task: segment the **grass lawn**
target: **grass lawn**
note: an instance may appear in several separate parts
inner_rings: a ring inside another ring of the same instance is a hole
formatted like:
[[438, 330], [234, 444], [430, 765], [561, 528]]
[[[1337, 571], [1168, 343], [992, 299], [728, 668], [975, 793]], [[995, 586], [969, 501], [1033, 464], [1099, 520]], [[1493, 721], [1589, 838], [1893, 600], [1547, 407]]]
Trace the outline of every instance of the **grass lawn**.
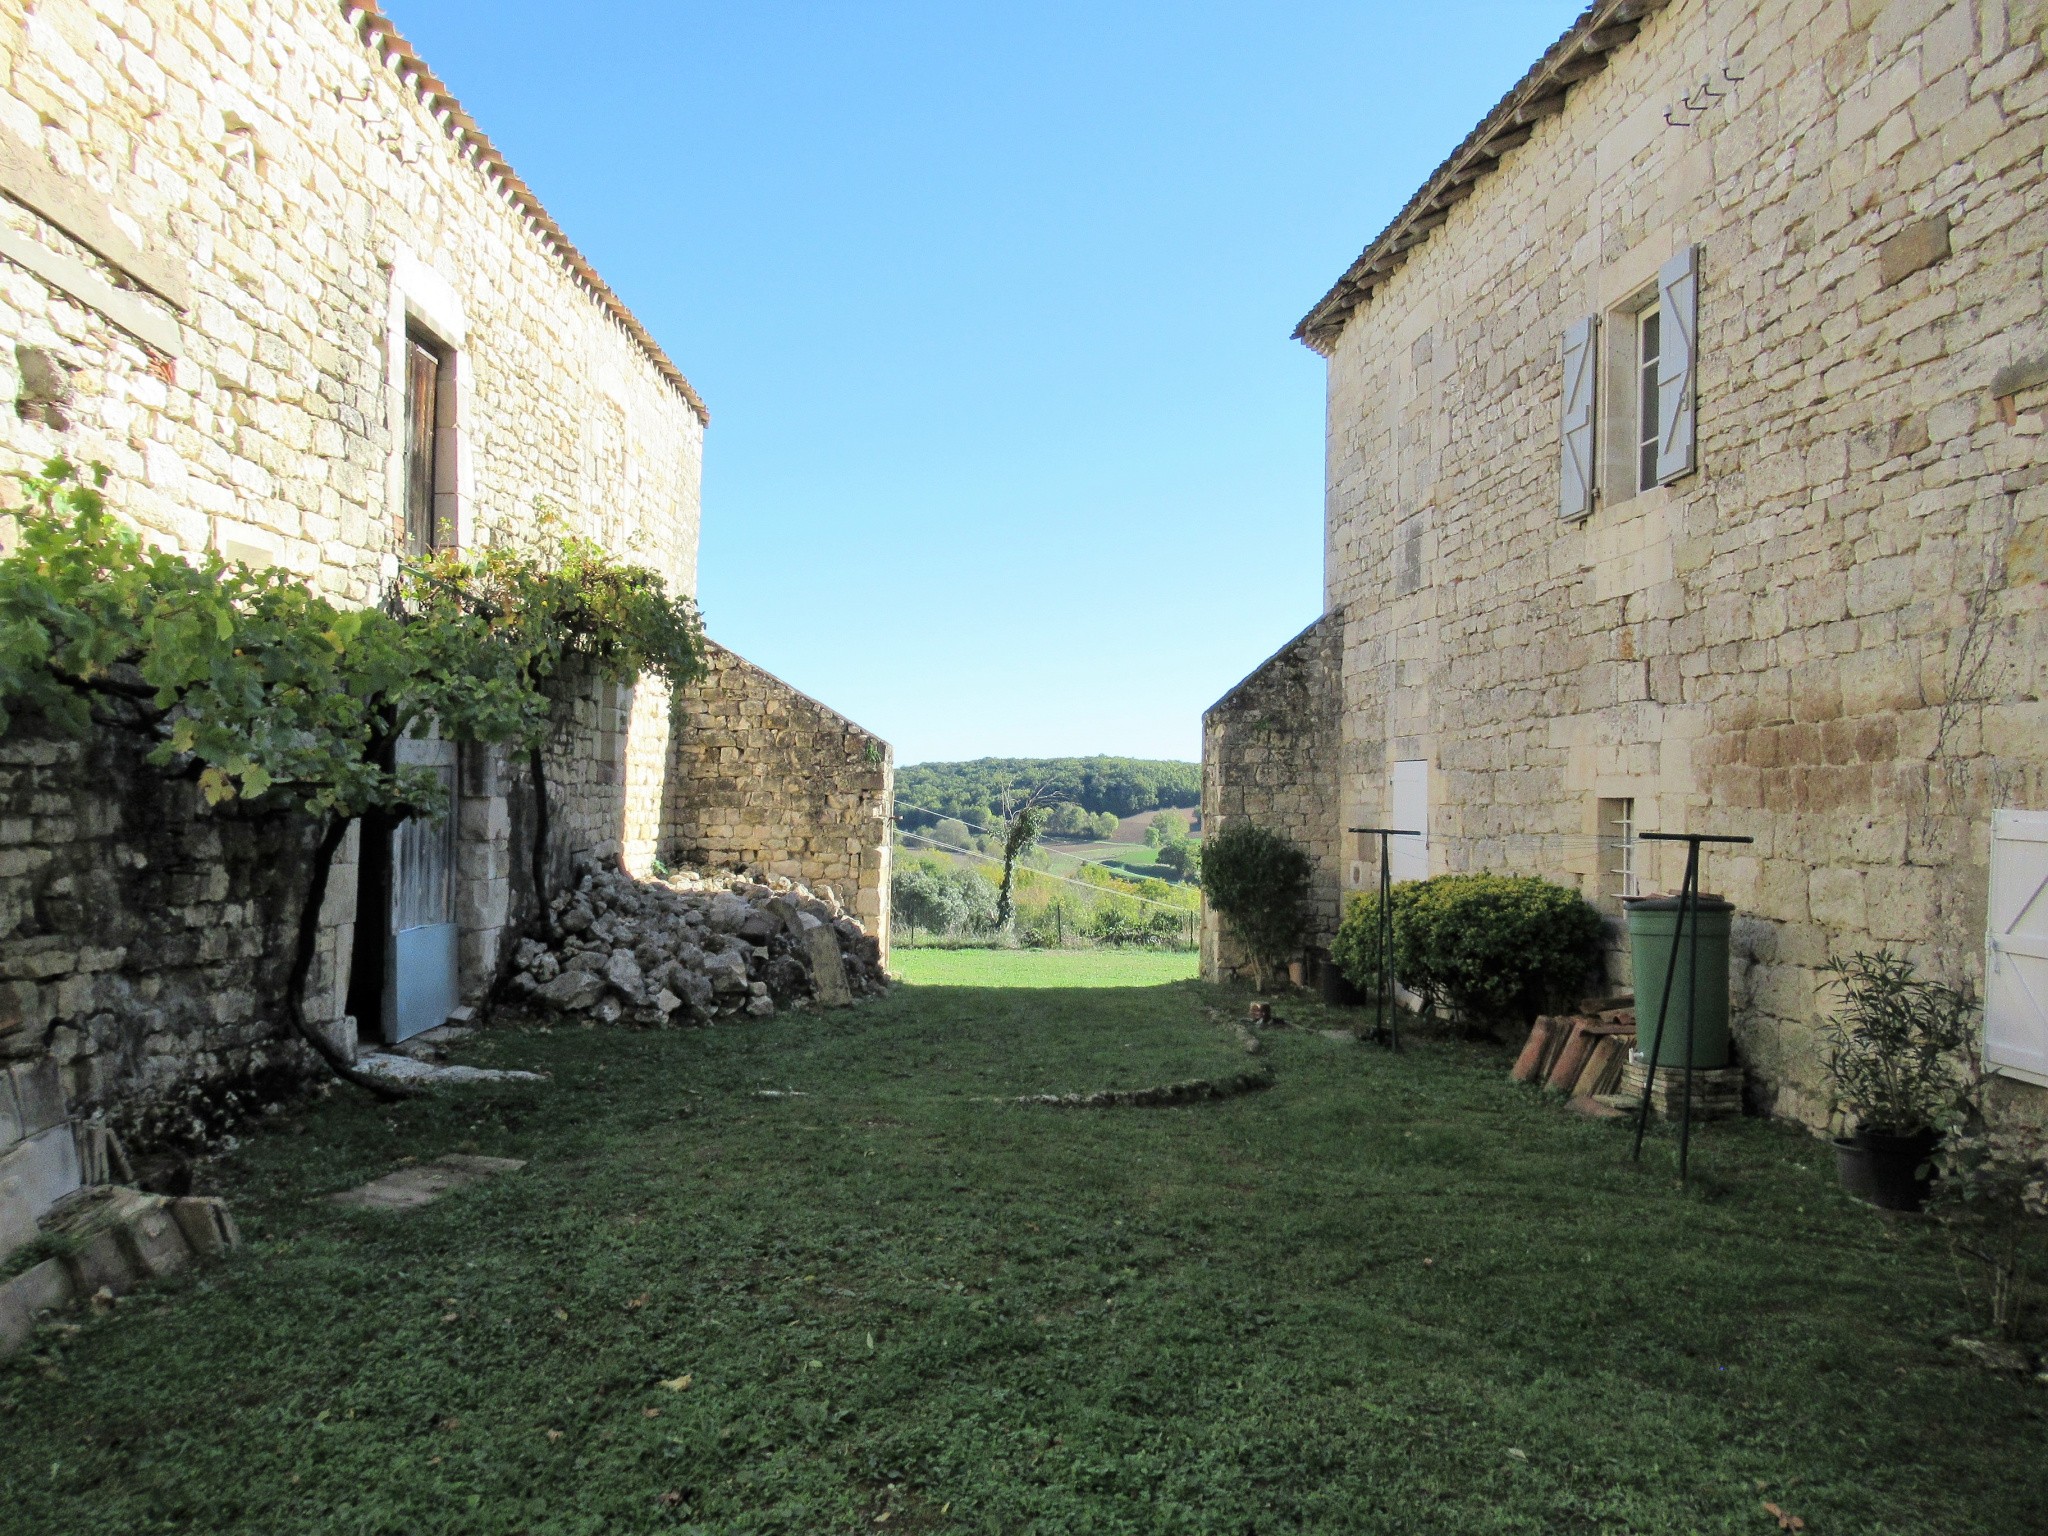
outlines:
[[[386, 1109], [341, 1092], [258, 1133], [219, 1172], [250, 1242], [229, 1263], [155, 1287], [0, 1375], [0, 1531], [258, 1533], [993, 1532], [1776, 1533], [1772, 1501], [1818, 1536], [2007, 1535], [2048, 1530], [2048, 1391], [1984, 1374], [1943, 1347], [1956, 1325], [1949, 1264], [1931, 1230], [1853, 1207], [1836, 1192], [1824, 1143], [1758, 1122], [1704, 1129], [1691, 1194], [1673, 1187], [1668, 1141], [1638, 1169], [1618, 1127], [1586, 1122], [1507, 1082], [1501, 1051], [1422, 1039], [1398, 1056], [1300, 1031], [1269, 1036], [1271, 1089], [1187, 1108], [1078, 1111], [1016, 1106], [990, 1096], [1122, 1086], [1238, 1071], [1247, 1063], [1196, 982], [1136, 989], [910, 986], [860, 1010], [694, 1032], [500, 1031], [480, 1038], [469, 1059], [553, 1074]], [[345, 1212], [317, 1197], [448, 1149], [530, 1158], [528, 1167], [406, 1215]]]
[[1199, 964], [1195, 951], [1090, 950], [1084, 951], [913, 948], [899, 946], [892, 950], [890, 962], [892, 973], [917, 986], [997, 988], [1111, 988], [1148, 987], [1193, 979]]

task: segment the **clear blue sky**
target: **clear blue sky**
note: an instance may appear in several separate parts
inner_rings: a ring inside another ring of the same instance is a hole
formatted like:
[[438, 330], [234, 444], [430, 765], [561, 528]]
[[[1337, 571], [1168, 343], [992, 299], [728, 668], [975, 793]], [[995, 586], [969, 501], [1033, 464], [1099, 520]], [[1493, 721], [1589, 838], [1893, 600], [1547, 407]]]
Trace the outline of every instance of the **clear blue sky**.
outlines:
[[700, 600], [713, 636], [893, 741], [900, 763], [992, 755], [1198, 756], [1200, 711], [1320, 612], [1323, 363], [1288, 337], [1293, 325], [1483, 113], [1577, 14], [1581, 0], [1303, 0], [797, 4], [772, 0], [389, 0], [398, 23], [708, 401]]

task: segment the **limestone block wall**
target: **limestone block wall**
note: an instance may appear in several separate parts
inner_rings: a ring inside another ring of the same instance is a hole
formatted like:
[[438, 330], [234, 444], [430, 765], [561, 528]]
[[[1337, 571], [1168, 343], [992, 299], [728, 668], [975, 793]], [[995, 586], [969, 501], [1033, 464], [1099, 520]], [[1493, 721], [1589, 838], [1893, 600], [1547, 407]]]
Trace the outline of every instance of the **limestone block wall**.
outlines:
[[[0, 743], [0, 1066], [45, 1073], [68, 1113], [192, 1077], [238, 1076], [299, 1060], [301, 1049], [285, 1042], [281, 1001], [312, 846], [304, 829], [290, 822], [209, 810], [195, 788], [147, 768], [134, 741], [109, 732], [81, 744], [20, 720]], [[334, 989], [331, 952], [315, 980], [315, 992]]]
[[[1202, 815], [1205, 832], [1210, 835], [1241, 819], [1282, 834], [1309, 854], [1313, 865], [1308, 943], [1321, 947], [1334, 935], [1341, 913], [1343, 834], [1331, 811], [1338, 797], [1341, 712], [1342, 621], [1327, 615], [1303, 631], [1204, 714]], [[1202, 975], [1212, 981], [1250, 975], [1249, 965], [1217, 913], [1205, 912], [1201, 946]]]
[[[1815, 1041], [1823, 962], [1856, 947], [1901, 946], [1935, 975], [1981, 984], [1990, 812], [2048, 806], [2048, 185], [2048, 87], [2041, 7], [1998, 0], [1760, 0], [1724, 6], [1673, 0], [1534, 128], [1377, 290], [1335, 341], [1329, 364], [1327, 603], [1344, 624], [1344, 781], [1325, 812], [1333, 823], [1383, 808], [1393, 760], [1427, 758], [1437, 867], [1523, 870], [1594, 887], [1611, 852], [1595, 843], [1600, 799], [1632, 799], [1639, 829], [1747, 832], [1754, 848], [1709, 856], [1706, 883], [1737, 903], [1737, 1036], [1765, 1105], [1818, 1124], [1828, 1115]], [[1559, 520], [1561, 336], [1584, 315], [1619, 321], [1664, 260], [1698, 246], [1697, 473], [1637, 495], [1611, 462], [1589, 517]], [[1667, 125], [1665, 110], [1724, 64], [1742, 79], [1686, 128]], [[1645, 885], [1675, 887], [1679, 871], [1642, 850]]]
[[745, 868], [830, 888], [888, 948], [894, 753], [886, 742], [732, 652], [712, 643], [707, 677], [681, 691], [671, 738], [661, 845], [663, 859], [681, 866]]
[[[346, 601], [376, 602], [394, 573], [404, 525], [400, 445], [403, 346], [409, 328], [447, 352], [437, 499], [465, 545], [574, 530], [663, 573], [676, 591], [695, 591], [703, 405], [375, 6], [314, 0], [41, 0], [34, 5], [0, 3], [0, 308], [0, 391], [18, 407], [0, 414], [0, 470], [37, 465], [55, 453], [112, 467], [112, 504], [166, 546], [285, 566]], [[658, 707], [627, 738], [639, 779], [658, 783], [666, 753]], [[653, 839], [653, 822], [592, 834], [596, 843]]]

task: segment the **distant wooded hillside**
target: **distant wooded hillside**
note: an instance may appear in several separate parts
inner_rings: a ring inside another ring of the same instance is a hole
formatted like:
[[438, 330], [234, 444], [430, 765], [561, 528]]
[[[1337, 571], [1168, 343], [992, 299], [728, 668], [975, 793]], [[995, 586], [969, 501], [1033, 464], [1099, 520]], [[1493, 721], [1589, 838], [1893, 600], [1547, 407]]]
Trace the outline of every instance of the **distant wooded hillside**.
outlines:
[[1000, 814], [1003, 790], [1007, 787], [1020, 796], [1044, 785], [1051, 798], [1122, 817], [1164, 807], [1193, 807], [1200, 802], [1200, 767], [1198, 763], [1102, 756], [1082, 758], [1022, 759], [986, 759], [956, 763], [924, 763], [900, 769], [895, 777], [899, 816], [906, 827], [928, 826], [943, 816], [991, 826]]

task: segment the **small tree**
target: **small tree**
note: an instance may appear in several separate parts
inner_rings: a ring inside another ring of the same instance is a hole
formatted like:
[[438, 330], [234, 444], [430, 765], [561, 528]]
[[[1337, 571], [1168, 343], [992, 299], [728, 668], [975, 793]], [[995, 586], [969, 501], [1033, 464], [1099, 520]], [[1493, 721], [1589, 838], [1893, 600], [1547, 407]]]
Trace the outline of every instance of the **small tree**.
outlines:
[[1252, 963], [1258, 990], [1265, 991], [1269, 973], [1285, 966], [1297, 951], [1305, 924], [1304, 906], [1312, 868], [1307, 854], [1278, 834], [1246, 821], [1232, 821], [1207, 842], [1203, 859], [1204, 890], [1209, 904], [1224, 916]]
[[1174, 810], [1163, 810], [1156, 814], [1146, 830], [1145, 840], [1147, 845], [1157, 848], [1187, 841], [1189, 833], [1188, 822], [1184, 816]]
[[355, 1070], [305, 1015], [304, 1003], [332, 861], [352, 819], [379, 815], [391, 822], [445, 812], [438, 780], [426, 770], [394, 766], [396, 742], [430, 728], [458, 740], [510, 740], [538, 728], [545, 703], [524, 684], [514, 658], [467, 615], [409, 617], [379, 609], [341, 610], [288, 573], [227, 563], [211, 551], [195, 562], [148, 546], [104, 507], [105, 467], [83, 478], [61, 458], [22, 480], [30, 500], [17, 509], [18, 548], [0, 564], [0, 731], [14, 708], [27, 708], [74, 737], [96, 725], [128, 731], [150, 744], [146, 760], [170, 776], [194, 781], [210, 805], [242, 801], [254, 816], [309, 818], [315, 833], [313, 866], [298, 918], [283, 1010], [297, 1033], [339, 1076], [388, 1098], [404, 1092]]
[[630, 682], [644, 674], [661, 679], [673, 691], [705, 673], [702, 625], [691, 597], [668, 593], [659, 573], [618, 561], [600, 546], [547, 520], [531, 541], [493, 543], [471, 553], [448, 551], [406, 565], [400, 592], [409, 613], [430, 623], [478, 625], [500, 668], [509, 667], [526, 691], [543, 702], [539, 716], [511, 738], [524, 747], [536, 814], [529, 854], [539, 927], [551, 937], [557, 935], [546, 870], [551, 821], [545, 761], [547, 731], [572, 688], [590, 681]]
[[1000, 932], [1008, 927], [1012, 918], [1015, 866], [1020, 856], [1037, 842], [1047, 812], [1039, 802], [1039, 792], [1034, 792], [1006, 816], [1002, 849], [1002, 874], [998, 892], [995, 927]]
[[919, 927], [937, 936], [944, 936], [960, 925], [966, 914], [966, 903], [959, 888], [935, 860], [923, 859], [898, 865], [892, 876], [892, 912], [894, 921], [914, 934]]

